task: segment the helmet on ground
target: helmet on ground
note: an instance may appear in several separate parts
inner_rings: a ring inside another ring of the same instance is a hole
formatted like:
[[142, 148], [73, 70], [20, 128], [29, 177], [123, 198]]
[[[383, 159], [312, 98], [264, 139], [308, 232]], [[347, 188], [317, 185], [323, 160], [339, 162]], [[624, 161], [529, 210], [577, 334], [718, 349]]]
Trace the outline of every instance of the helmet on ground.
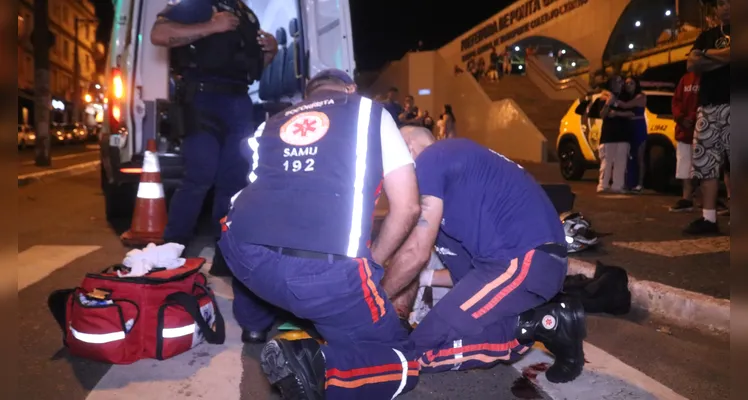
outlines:
[[581, 213], [575, 212], [566, 212], [560, 216], [566, 239], [567, 253], [574, 253], [582, 251], [595, 246], [599, 243], [599, 239], [598, 235], [591, 227], [591, 222], [585, 218]]

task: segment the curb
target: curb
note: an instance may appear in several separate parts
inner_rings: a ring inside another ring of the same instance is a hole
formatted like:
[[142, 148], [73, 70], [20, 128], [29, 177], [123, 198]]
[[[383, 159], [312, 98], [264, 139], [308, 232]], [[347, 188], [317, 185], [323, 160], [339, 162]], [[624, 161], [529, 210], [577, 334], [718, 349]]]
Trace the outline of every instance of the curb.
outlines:
[[[635, 279], [629, 275], [629, 288], [632, 298], [632, 306], [658, 316], [679, 326], [704, 330], [721, 333], [730, 333], [730, 300], [716, 298], [702, 294], [669, 286], [656, 282]], [[569, 258], [568, 275], [581, 274], [591, 278], [594, 274], [595, 265], [591, 263]]]
[[100, 165], [100, 160], [93, 161], [69, 166], [63, 168], [37, 172], [18, 176], [18, 187], [25, 186], [35, 181], [39, 181], [52, 176], [56, 177], [69, 176], [80, 174], [94, 170]]

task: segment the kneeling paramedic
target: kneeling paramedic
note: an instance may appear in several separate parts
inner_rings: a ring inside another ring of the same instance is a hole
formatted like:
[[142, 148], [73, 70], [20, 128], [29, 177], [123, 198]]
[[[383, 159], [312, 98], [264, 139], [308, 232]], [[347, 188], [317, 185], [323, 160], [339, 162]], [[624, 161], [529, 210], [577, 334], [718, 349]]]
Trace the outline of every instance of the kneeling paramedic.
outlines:
[[401, 129], [416, 161], [416, 170], [421, 198], [422, 213], [414, 229], [390, 262], [382, 285], [390, 297], [397, 297], [410, 286], [429, 259], [437, 235], [445, 235], [460, 243], [471, 257], [470, 262], [446, 262], [450, 274], [426, 277], [424, 285], [455, 286], [435, 306], [411, 334], [423, 372], [437, 372], [490, 366], [501, 361], [513, 361], [527, 351], [534, 341], [541, 341], [557, 359], [546, 375], [550, 382], [568, 382], [580, 375], [584, 361], [582, 343], [586, 333], [583, 309], [577, 300], [563, 295], [559, 296], [567, 270], [565, 239], [558, 215], [544, 191], [523, 168], [501, 155], [466, 139], [449, 139], [436, 142], [429, 131], [416, 127], [406, 127]]
[[170, 62], [178, 81], [176, 95], [171, 108], [173, 139], [181, 139], [181, 148], [184, 161], [184, 179], [171, 200], [164, 241], [186, 244], [190, 241], [206, 194], [214, 185], [215, 194], [213, 205], [213, 233], [219, 237], [219, 220], [226, 216], [231, 196], [245, 186], [248, 163], [240, 150], [257, 126], [252, 119], [252, 101], [248, 94], [250, 83], [260, 79], [264, 66], [270, 63], [278, 50], [275, 37], [261, 30], [256, 15], [240, 0], [185, 0], [170, 2], [166, 9], [160, 13], [151, 32], [151, 40], [154, 44], [171, 48]]
[[[266, 344], [261, 354], [261, 366], [271, 383], [279, 387], [285, 399], [388, 399], [412, 389], [417, 383], [419, 370], [412, 344], [393, 307], [379, 284], [384, 272], [380, 264], [394, 253], [414, 225], [420, 212], [413, 159], [393, 119], [383, 107], [355, 93], [356, 87], [352, 79], [341, 70], [324, 70], [308, 82], [305, 101], [279, 113], [260, 126], [249, 144], [252, 154], [250, 182], [233, 200], [219, 245], [234, 276], [246, 287], [235, 291], [235, 314], [241, 327], [259, 341], [267, 334], [276, 316], [270, 305], [292, 313], [299, 318], [311, 321], [327, 343], [323, 345], [312, 339], [293, 340], [272, 339]], [[390, 211], [383, 223], [379, 237], [368, 247], [375, 203], [382, 186], [388, 195]]]

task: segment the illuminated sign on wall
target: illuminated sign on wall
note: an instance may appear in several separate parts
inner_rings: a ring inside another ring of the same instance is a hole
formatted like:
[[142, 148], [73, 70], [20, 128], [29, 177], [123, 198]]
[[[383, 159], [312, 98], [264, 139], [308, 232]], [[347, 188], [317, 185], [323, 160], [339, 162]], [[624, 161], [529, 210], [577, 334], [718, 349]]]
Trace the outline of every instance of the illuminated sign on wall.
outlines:
[[424, 96], [432, 94], [430, 89], [419, 89], [418, 91], [418, 95]]
[[[509, 11], [500, 15], [497, 19], [488, 23], [461, 41], [461, 51], [468, 51], [461, 56], [463, 62], [491, 50], [491, 48], [500, 44], [510, 42], [515, 38], [536, 29], [553, 20], [577, 9], [587, 4], [590, 0], [532, 0], [528, 0]], [[474, 48], [480, 43], [480, 47]]]

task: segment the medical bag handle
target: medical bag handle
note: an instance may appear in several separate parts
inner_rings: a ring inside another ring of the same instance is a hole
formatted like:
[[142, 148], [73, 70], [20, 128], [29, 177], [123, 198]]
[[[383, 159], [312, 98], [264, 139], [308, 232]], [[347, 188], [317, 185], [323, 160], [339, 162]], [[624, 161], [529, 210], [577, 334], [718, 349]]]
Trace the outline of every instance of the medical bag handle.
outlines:
[[195, 321], [202, 333], [206, 341], [211, 344], [223, 344], [225, 340], [225, 323], [214, 296], [208, 288], [196, 282], [195, 285], [205, 291], [213, 303], [215, 319], [215, 331], [211, 328], [209, 324], [202, 315], [200, 311], [200, 306], [197, 299], [194, 295], [184, 292], [175, 292], [166, 297], [166, 302], [172, 302], [182, 307]]

